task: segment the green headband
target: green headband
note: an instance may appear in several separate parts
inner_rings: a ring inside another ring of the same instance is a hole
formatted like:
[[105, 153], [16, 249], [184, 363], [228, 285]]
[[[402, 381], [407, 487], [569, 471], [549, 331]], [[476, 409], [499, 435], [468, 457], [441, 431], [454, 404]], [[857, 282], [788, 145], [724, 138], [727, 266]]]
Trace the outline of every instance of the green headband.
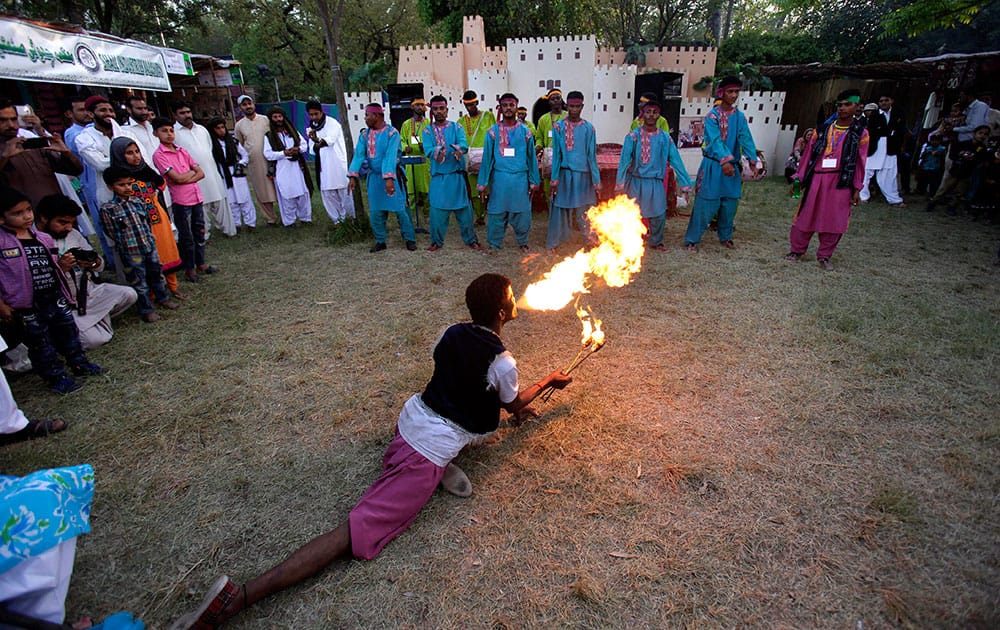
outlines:
[[854, 95], [850, 96], [849, 96], [844, 99], [841, 100], [854, 103], [860, 103], [860, 96]]

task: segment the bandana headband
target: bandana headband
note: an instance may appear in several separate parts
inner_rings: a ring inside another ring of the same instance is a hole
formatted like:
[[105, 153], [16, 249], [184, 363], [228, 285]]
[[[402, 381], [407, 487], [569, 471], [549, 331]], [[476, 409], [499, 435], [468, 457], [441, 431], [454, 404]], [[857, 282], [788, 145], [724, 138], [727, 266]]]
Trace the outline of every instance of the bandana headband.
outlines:
[[384, 114], [384, 111], [382, 107], [378, 105], [368, 105], [365, 109], [365, 113]]
[[548, 91], [547, 98], [550, 98], [555, 95], [562, 96], [561, 90], [556, 89], [555, 89]]
[[858, 95], [852, 95], [841, 100], [844, 101], [859, 104], [860, 102], [860, 96]]
[[507, 103], [512, 103], [517, 104], [518, 102], [519, 101], [515, 98], [511, 98], [509, 97], [505, 99], [501, 99], [499, 102], [500, 104]]
[[478, 98], [466, 99], [462, 99], [463, 104], [478, 104], [479, 100]]
[[411, 101], [411, 106], [419, 104], [426, 105], [426, 101], [422, 98], [418, 98]]
[[569, 105], [581, 104], [581, 106], [584, 102], [582, 98], [570, 98], [565, 102]]
[[646, 110], [651, 108], [656, 109], [662, 111], [661, 106], [657, 103], [648, 101], [644, 101], [640, 106], [640, 112], [644, 112]]

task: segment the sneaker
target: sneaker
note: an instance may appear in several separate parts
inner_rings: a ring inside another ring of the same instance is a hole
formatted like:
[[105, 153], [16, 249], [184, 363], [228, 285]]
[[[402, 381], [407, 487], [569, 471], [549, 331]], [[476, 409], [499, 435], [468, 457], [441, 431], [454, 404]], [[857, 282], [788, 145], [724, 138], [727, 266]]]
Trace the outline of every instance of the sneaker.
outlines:
[[484, 249], [482, 245], [477, 242], [474, 242], [467, 245], [469, 248], [475, 251], [483, 251]]
[[732, 239], [721, 242], [722, 246], [728, 249], [734, 250], [736, 247], [733, 241], [731, 240]]
[[202, 282], [202, 278], [196, 273], [192, 269], [192, 271], [185, 272], [184, 278], [188, 281], [194, 283]]
[[833, 270], [835, 268], [829, 258], [819, 258], [818, 261], [819, 266], [824, 270], [829, 271]]
[[202, 274], [212, 274], [217, 273], [220, 271], [219, 269], [209, 265], [202, 265], [197, 268], [197, 271]]
[[666, 251], [668, 250], [667, 246], [661, 243], [661, 244], [650, 246], [650, 249], [658, 251]]
[[384, 242], [376, 242], [374, 246], [369, 250], [370, 253], [374, 253], [388, 249]]
[[697, 253], [699, 250], [698, 244], [692, 243], [689, 243], [685, 244], [685, 250], [690, 253]]
[[530, 249], [528, 245], [520, 245], [519, 247], [520, 251], [524, 252], [528, 252]]
[[427, 249], [428, 252], [435, 252], [440, 250], [444, 247], [435, 243], [432, 243]]
[[409, 251], [415, 251], [417, 248], [415, 241], [406, 241], [406, 249]]
[[82, 388], [82, 385], [69, 376], [64, 376], [55, 381], [50, 384], [50, 389], [55, 392], [61, 394], [68, 394], [76, 391]]
[[89, 361], [71, 366], [71, 369], [74, 374], [78, 376], [95, 376], [103, 374], [103, 369], [98, 365]]
[[171, 299], [169, 299], [159, 303], [160, 307], [170, 310], [174, 310], [178, 309], [180, 305], [176, 302]]
[[793, 252], [789, 252], [784, 256], [784, 260], [790, 262], [797, 262], [802, 258], [803, 254]]
[[154, 312], [150, 312], [141, 315], [142, 320], [147, 323], [152, 323], [158, 321], [162, 319], [160, 315]]

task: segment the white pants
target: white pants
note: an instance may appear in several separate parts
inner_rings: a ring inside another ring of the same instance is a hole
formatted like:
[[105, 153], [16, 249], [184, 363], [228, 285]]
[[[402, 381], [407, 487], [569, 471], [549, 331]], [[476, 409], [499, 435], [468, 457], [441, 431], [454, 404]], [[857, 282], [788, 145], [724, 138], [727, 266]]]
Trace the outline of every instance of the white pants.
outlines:
[[897, 156], [886, 156], [885, 160], [881, 168], [876, 170], [866, 168], [864, 182], [863, 186], [859, 194], [861, 201], [868, 201], [870, 198], [869, 183], [874, 175], [879, 187], [889, 204], [896, 204], [902, 202], [902, 199], [898, 193], [897, 176]]
[[[14, 399], [5, 375], [0, 372], [0, 434], [7, 434], [14, 433], [24, 428], [28, 425], [28, 420], [23, 412], [18, 406]], [[5, 592], [0, 587], [0, 593]]]
[[76, 538], [64, 541], [53, 548], [23, 561], [0, 575], [0, 599], [9, 611], [14, 612], [57, 624], [63, 623], [65, 616], [65, 601], [72, 573], [75, 554]]
[[335, 225], [350, 217], [356, 217], [353, 196], [346, 188], [338, 189], [322, 190], [322, 200], [327, 213]]
[[230, 202], [230, 207], [232, 212], [234, 223], [237, 227], [244, 226], [255, 227], [256, 221], [256, 210], [252, 201], [241, 203], [236, 203]]
[[296, 197], [290, 198], [282, 197], [279, 192], [279, 202], [282, 224], [286, 226], [294, 224], [297, 219], [303, 222], [311, 222], [312, 218], [311, 201], [308, 193]]
[[105, 344], [111, 340], [113, 333], [111, 318], [123, 313], [137, 301], [136, 291], [131, 287], [109, 283], [93, 284], [89, 287], [87, 299], [87, 315], [81, 317], [75, 311], [73, 315], [78, 329], [80, 341], [83, 349], [88, 351]]
[[237, 228], [243, 225], [250, 227], [255, 227], [256, 221], [256, 212], [247, 182], [247, 178], [243, 177], [233, 177], [233, 187], [227, 189], [227, 198], [232, 214], [234, 224]]
[[209, 222], [216, 228], [221, 230], [227, 236], [236, 236], [236, 226], [233, 220], [232, 214], [228, 206], [229, 204], [228, 199], [224, 198], [219, 200], [211, 202], [203, 202], [203, 208], [206, 220], [206, 238], [208, 237], [209, 227]]

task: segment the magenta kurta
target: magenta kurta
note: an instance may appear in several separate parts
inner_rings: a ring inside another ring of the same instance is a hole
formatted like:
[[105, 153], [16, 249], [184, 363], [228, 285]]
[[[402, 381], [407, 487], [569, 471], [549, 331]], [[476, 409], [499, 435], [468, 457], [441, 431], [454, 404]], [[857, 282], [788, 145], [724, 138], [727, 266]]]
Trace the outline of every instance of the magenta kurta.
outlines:
[[[840, 172], [840, 159], [848, 129], [831, 124], [830, 129], [830, 136], [815, 168], [808, 190], [804, 192], [800, 206], [793, 222], [793, 227], [805, 233], [822, 233], [845, 234], [848, 228], [851, 212], [851, 199], [855, 190], [860, 190], [864, 182], [865, 168], [869, 139], [867, 130], [862, 132], [859, 145], [859, 153], [851, 186], [847, 188], [836, 188]], [[804, 178], [814, 144], [820, 140], [817, 130], [812, 132], [795, 176], [802, 180]], [[837, 156], [836, 165], [824, 167], [824, 160], [832, 157]]]

